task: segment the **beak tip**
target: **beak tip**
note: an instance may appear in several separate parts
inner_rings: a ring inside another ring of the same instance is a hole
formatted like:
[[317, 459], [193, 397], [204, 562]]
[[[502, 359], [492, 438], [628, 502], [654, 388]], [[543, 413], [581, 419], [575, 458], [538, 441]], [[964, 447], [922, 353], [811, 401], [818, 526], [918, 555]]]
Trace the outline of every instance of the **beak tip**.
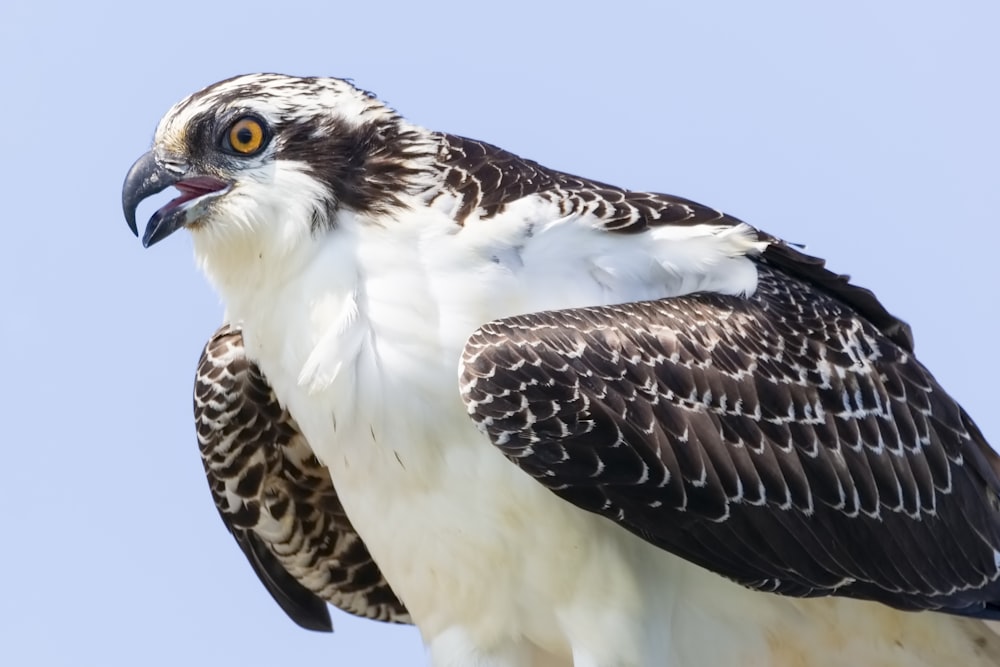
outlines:
[[[122, 192], [122, 204], [124, 216], [129, 228], [135, 236], [139, 236], [136, 221], [136, 211], [140, 202], [146, 198], [161, 191], [176, 182], [177, 178], [170, 174], [165, 172], [152, 151], [141, 156], [133, 165], [126, 176]], [[150, 244], [148, 230], [143, 239], [143, 245], [147, 248]]]
[[136, 211], [138, 202], [133, 200], [128, 181], [127, 180], [123, 189], [122, 200], [122, 209], [127, 225], [134, 235], [138, 238], [138, 231], [136, 219]]

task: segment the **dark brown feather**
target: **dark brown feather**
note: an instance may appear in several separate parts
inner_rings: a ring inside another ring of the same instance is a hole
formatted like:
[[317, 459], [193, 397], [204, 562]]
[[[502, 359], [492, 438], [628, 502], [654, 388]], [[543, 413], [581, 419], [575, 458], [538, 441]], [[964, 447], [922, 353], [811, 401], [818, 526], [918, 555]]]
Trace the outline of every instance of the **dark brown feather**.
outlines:
[[[612, 519], [651, 542], [748, 586], [802, 597], [834, 594], [875, 600], [904, 609], [931, 609], [995, 617], [1000, 599], [1000, 484], [997, 458], [970, 419], [911, 354], [910, 340], [892, 320], [868, 321], [873, 305], [832, 277], [833, 287], [819, 290], [764, 256], [759, 265], [759, 289], [750, 297], [698, 294], [658, 301], [532, 314], [488, 323], [471, 336], [464, 352], [463, 395], [471, 415], [510, 459], [567, 500]], [[501, 387], [526, 387], [505, 399], [501, 410], [493, 400]], [[528, 357], [544, 362], [529, 375], [518, 362]], [[845, 306], [845, 299], [861, 299], [857, 311]], [[583, 355], [565, 353], [583, 345]]]
[[200, 450], [212, 496], [223, 520], [266, 589], [293, 621], [308, 629], [326, 631], [332, 630], [326, 602], [352, 614], [378, 620], [405, 623], [411, 622], [405, 608], [395, 596], [345, 514], [326, 469], [315, 458], [290, 416], [279, 404], [257, 367], [245, 357], [240, 329], [225, 324], [210, 339], [199, 362], [194, 391], [194, 411]]
[[[432, 197], [447, 194], [458, 196], [461, 203], [455, 215], [457, 223], [462, 224], [475, 212], [481, 219], [489, 219], [503, 212], [507, 205], [528, 195], [536, 195], [558, 204], [562, 216], [592, 214], [608, 232], [638, 233], [660, 225], [743, 225], [740, 219], [684, 198], [666, 194], [633, 191], [551, 169], [487, 143], [455, 135], [435, 133], [440, 146], [437, 166], [444, 184]], [[827, 270], [824, 260], [805, 254], [777, 238], [756, 229], [759, 240], [770, 242], [762, 254], [762, 261], [803, 280], [848, 305], [895, 343], [908, 352], [913, 352], [913, 337], [908, 325], [888, 312], [871, 291], [850, 283], [849, 277]]]

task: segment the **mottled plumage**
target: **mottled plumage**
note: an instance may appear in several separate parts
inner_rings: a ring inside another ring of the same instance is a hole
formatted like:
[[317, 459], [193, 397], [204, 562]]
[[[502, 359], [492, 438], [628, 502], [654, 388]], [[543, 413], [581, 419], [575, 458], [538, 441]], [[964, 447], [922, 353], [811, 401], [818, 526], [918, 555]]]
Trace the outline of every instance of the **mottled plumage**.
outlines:
[[286, 411], [282, 409], [256, 366], [246, 358], [239, 329], [226, 324], [211, 337], [199, 361], [194, 390], [194, 411], [199, 446], [212, 496], [223, 520], [267, 590], [295, 622], [309, 630], [332, 630], [326, 602], [353, 614], [382, 621], [409, 622], [408, 614], [391, 590], [345, 514], [326, 469], [316, 459]]
[[699, 294], [658, 301], [517, 316], [485, 325], [471, 337], [463, 356], [462, 392], [470, 413], [511, 460], [568, 501], [612, 519], [654, 543], [747, 586], [792, 595], [840, 595], [877, 600], [904, 609], [932, 609], [1000, 617], [1000, 529], [995, 512], [1000, 483], [987, 462], [995, 456], [969, 418], [913, 356], [840, 301], [764, 264], [756, 292], [749, 298]]
[[[178, 104], [161, 120], [152, 151], [138, 160], [126, 180], [122, 203], [133, 231], [138, 201], [173, 184], [182, 194], [155, 213], [142, 239], [149, 246], [184, 226], [192, 232], [198, 261], [242, 332], [246, 360], [224, 329], [225, 351], [201, 373], [199, 405], [221, 390], [231, 431], [200, 418], [200, 438], [222, 436], [207, 465], [217, 501], [262, 580], [294, 618], [313, 618], [311, 598], [283, 582], [286, 573], [313, 591], [324, 537], [347, 546], [333, 567], [368, 572], [363, 594], [335, 586], [321, 596], [358, 613], [405, 620], [403, 605], [425, 638], [434, 667], [632, 667], [713, 665], [838, 667], [843, 664], [983, 667], [1000, 663], [1000, 639], [979, 619], [1000, 616], [1000, 461], [972, 421], [914, 357], [912, 332], [868, 291], [783, 241], [716, 210], [670, 195], [636, 192], [557, 172], [482, 142], [424, 130], [343, 80], [251, 75], [216, 84]], [[260, 479], [277, 480], [301, 521], [273, 540]], [[243, 386], [217, 384], [231, 362]]]

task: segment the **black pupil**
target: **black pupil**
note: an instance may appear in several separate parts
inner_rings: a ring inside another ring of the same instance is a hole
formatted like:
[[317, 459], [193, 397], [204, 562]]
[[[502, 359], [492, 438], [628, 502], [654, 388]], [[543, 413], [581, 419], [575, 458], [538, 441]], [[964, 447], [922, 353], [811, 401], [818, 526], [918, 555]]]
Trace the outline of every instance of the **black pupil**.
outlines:
[[237, 130], [236, 137], [238, 143], [243, 145], [248, 144], [252, 141], [253, 137], [253, 133], [250, 128], [243, 127]]

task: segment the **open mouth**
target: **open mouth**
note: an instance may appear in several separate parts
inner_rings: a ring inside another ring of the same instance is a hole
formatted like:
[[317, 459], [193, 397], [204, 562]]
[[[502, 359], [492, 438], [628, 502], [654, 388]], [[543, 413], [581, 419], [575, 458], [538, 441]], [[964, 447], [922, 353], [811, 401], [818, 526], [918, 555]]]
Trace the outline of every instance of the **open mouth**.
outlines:
[[136, 215], [137, 207], [143, 200], [174, 185], [180, 194], [158, 209], [149, 220], [142, 238], [143, 245], [147, 247], [165, 238], [180, 229], [195, 223], [208, 213], [210, 204], [232, 188], [232, 184], [213, 176], [201, 175], [184, 176], [189, 170], [189, 165], [176, 159], [168, 164], [159, 158], [152, 150], [139, 158], [130, 169], [122, 188], [122, 205], [127, 224], [133, 233], [137, 234]]
[[208, 176], [199, 176], [177, 181], [174, 185], [181, 195], [173, 199], [155, 212], [154, 217], [161, 218], [187, 203], [213, 193], [218, 193], [227, 189], [229, 184], [219, 179]]

